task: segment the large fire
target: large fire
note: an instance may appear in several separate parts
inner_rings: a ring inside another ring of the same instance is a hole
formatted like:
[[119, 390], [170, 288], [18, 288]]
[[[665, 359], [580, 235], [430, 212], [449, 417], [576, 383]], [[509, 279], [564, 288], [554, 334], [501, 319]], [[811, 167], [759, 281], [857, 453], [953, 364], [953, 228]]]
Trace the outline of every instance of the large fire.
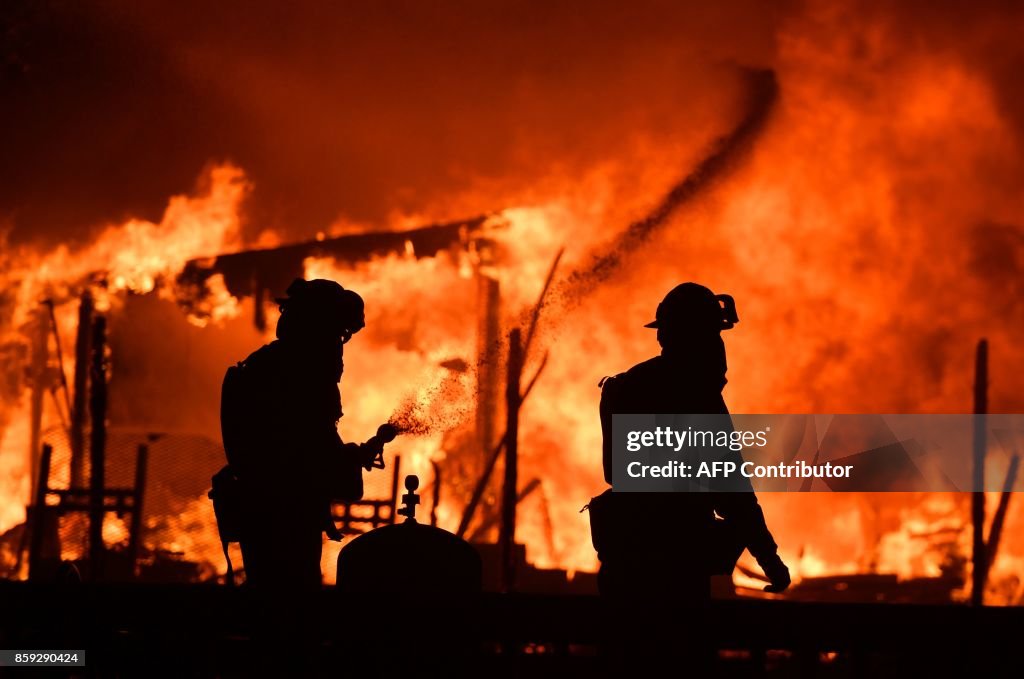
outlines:
[[[741, 322], [726, 338], [730, 366], [726, 400], [733, 412], [965, 412], [971, 407], [972, 351], [978, 337], [990, 339], [995, 374], [990, 401], [994, 411], [1019, 411], [1024, 403], [1011, 376], [1023, 369], [1018, 276], [1024, 256], [1024, 214], [1019, 183], [990, 178], [1017, 174], [1020, 155], [988, 82], [968, 64], [941, 53], [893, 50], [885, 24], [874, 26], [857, 41], [826, 41], [811, 27], [796, 21], [781, 37], [777, 75], [780, 91], [762, 126], [714, 181], [701, 186], [594, 286], [573, 287], [572, 272], [589, 272], [627, 226], [648, 214], [670, 188], [716, 149], [710, 140], [730, 133], [750, 112], [742, 79], [730, 78], [735, 94], [683, 144], [642, 144], [581, 176], [549, 176], [526, 201], [515, 195], [512, 208], [490, 189], [473, 187], [421, 221], [446, 219], [486, 194], [504, 209], [484, 227], [504, 251], [500, 261], [482, 270], [500, 284], [502, 336], [534, 304], [554, 255], [565, 247], [553, 297], [541, 315], [539, 336], [526, 368], [530, 375], [545, 351], [550, 358], [522, 413], [519, 478], [541, 484], [521, 505], [518, 535], [534, 565], [592, 572], [597, 566], [582, 505], [602, 490], [597, 382], [657, 352], [653, 336], [642, 327], [665, 291], [680, 280], [695, 280], [736, 296]], [[467, 453], [458, 437], [473, 416], [478, 300], [473, 277], [482, 272], [470, 250], [418, 259], [412, 251], [349, 266], [329, 259], [307, 259], [305, 275], [337, 280], [367, 299], [367, 327], [347, 346], [342, 437], [361, 441], [405, 404], [413, 403], [427, 424], [392, 445], [403, 457], [403, 471], [432, 479], [431, 463]], [[130, 295], [151, 294], [172, 301], [196, 293], [174, 287], [185, 262], [243, 248], [244, 197], [252, 188], [240, 168], [224, 164], [209, 170], [194, 195], [173, 197], [160, 223], [132, 220], [108, 227], [87, 247], [46, 252], [4, 251], [2, 325], [4, 346], [22, 346], [41, 322], [39, 301], [53, 299], [61, 344], [74, 346], [76, 294], [89, 285], [112, 316]], [[767, 519], [796, 578], [841, 573], [892, 573], [902, 578], [934, 576], [969, 553], [968, 500], [958, 495], [848, 495], [762, 494]], [[29, 490], [28, 393], [21, 382], [4, 391], [0, 409], [0, 533], [23, 521]], [[152, 536], [213, 571], [223, 569], [210, 505], [199, 496]], [[191, 317], [216, 344], [245, 326], [254, 301], [235, 299], [215, 276]], [[993, 595], [1006, 604], [1020, 602], [1024, 532], [1007, 530], [989, 580]], [[455, 530], [471, 478], [446, 478], [437, 515], [440, 526]], [[49, 401], [43, 429], [61, 426], [60, 402]], [[217, 439], [214, 417], [205, 417], [193, 431]], [[1008, 526], [1024, 522], [1024, 507], [1011, 502]], [[201, 366], [212, 385], [227, 366]], [[842, 18], [820, 12], [801, 22], [837, 22]], [[269, 324], [247, 351], [273, 336], [273, 310]], [[856, 78], [839, 79], [852, 61], [861, 67]], [[67, 484], [67, 471], [58, 463], [53, 481]], [[416, 221], [407, 214], [384, 226], [392, 228]], [[325, 551], [327, 578], [332, 579], [332, 552]], [[191, 404], [164, 404], [187, 413]], [[65, 350], [64, 373], [74, 369]], [[108, 541], [124, 539], [110, 527]]]

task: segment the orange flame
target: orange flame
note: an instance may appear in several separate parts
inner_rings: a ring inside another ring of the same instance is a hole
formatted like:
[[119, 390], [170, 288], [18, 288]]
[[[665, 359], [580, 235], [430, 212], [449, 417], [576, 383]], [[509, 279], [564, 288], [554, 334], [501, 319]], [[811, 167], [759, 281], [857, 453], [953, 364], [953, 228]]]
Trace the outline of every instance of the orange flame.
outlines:
[[[643, 328], [663, 293], [682, 280], [698, 280], [737, 297], [741, 324], [726, 336], [730, 369], [726, 398], [733, 412], [961, 412], [969, 408], [972, 345], [980, 335], [989, 337], [1000, 375], [1015, 375], [1024, 367], [1019, 335], [1019, 263], [1024, 260], [1017, 140], [985, 75], [953, 55], [908, 48], [892, 26], [872, 19], [851, 39], [833, 39], [831, 28], [848, 22], [847, 10], [815, 5], [786, 24], [778, 40], [779, 105], [762, 138], [730, 176], [679, 213], [653, 243], [637, 251], [619, 272], [571, 311], [554, 298], [542, 316], [540, 337], [526, 369], [529, 375], [546, 349], [551, 359], [523, 410], [520, 479], [541, 478], [542, 490], [522, 503], [519, 535], [533, 564], [576, 571], [597, 567], [582, 506], [602, 489], [597, 381], [658, 352], [653, 335]], [[333, 278], [366, 298], [368, 327], [347, 346], [341, 430], [346, 439], [363, 440], [406, 400], [438, 408], [428, 415], [441, 425], [424, 435], [396, 440], [406, 471], [431, 478], [430, 461], [447, 460], [459, 447], [458, 433], [472, 412], [477, 310], [472, 252], [417, 259], [410, 251], [350, 267], [319, 258], [306, 261], [306, 277]], [[553, 170], [529, 196], [509, 195], [483, 181], [457, 196], [447, 196], [430, 218], [477, 213], [479, 203], [522, 206], [504, 210], [487, 228], [504, 255], [480, 271], [501, 281], [503, 332], [518, 322], [536, 298], [553, 254], [565, 245], [564, 272], [585, 266], [622, 228], [658, 202], [664, 189], [679, 179], [681, 157], [695, 165], [716, 130], [711, 123], [667, 144], [637, 142], [630, 157], [613, 159], [578, 178]], [[966, 552], [970, 528], [957, 496], [765, 494], [760, 498], [784, 556], [798, 577], [869, 571], [933, 577]], [[210, 172], [210, 191], [197, 197], [175, 197], [159, 224], [135, 220], [106, 229], [92, 245], [74, 253], [65, 247], [8, 270], [19, 295], [5, 332], [21, 329], [40, 296], [62, 296], [94, 271], [104, 271], [109, 290], [173, 294], [173, 276], [189, 258], [240, 248], [240, 206], [248, 187], [241, 170], [226, 165]], [[26, 496], [27, 400], [4, 405], [0, 446], [0, 531], [21, 519]], [[1006, 602], [1020, 601], [1021, 531], [1008, 531], [992, 571], [993, 587]], [[219, 565], [219, 552], [208, 522], [183, 521], [175, 544], [196, 559]], [[212, 278], [206, 316], [214, 333], [241, 311], [221, 279]], [[473, 479], [452, 478], [439, 510], [441, 526], [454, 528], [462, 511], [458, 496]], [[1011, 380], [994, 380], [991, 402], [1002, 410], [1020, 410], [1024, 403]], [[73, 314], [65, 307], [58, 320], [66, 347], [73, 337]], [[1013, 502], [1008, 524], [1024, 522], [1024, 508]]]

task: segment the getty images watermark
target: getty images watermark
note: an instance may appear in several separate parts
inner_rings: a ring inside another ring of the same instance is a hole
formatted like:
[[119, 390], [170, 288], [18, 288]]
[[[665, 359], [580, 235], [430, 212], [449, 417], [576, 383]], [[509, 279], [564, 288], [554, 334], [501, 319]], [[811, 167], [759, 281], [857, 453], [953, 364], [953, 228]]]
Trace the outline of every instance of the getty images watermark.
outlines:
[[[1014, 457], [1024, 450], [1024, 415], [723, 415], [647, 414], [613, 416], [612, 447], [613, 489], [628, 492], [788, 491], [879, 492], [1024, 490], [1024, 480], [1009, 478], [1013, 485], [1007, 489], [1007, 472]], [[977, 441], [984, 442], [985, 472], [983, 487], [973, 488], [973, 453]]]

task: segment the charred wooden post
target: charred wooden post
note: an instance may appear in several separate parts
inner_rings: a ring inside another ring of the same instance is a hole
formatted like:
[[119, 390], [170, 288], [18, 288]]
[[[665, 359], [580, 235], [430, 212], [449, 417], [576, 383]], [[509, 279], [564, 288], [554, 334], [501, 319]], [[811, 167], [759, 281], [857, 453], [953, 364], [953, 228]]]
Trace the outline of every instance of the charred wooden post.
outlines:
[[105, 462], [107, 391], [106, 360], [105, 356], [106, 342], [106, 318], [98, 315], [93, 324], [90, 403], [92, 423], [90, 447], [89, 542], [90, 573], [93, 580], [101, 579], [104, 548], [102, 533], [104, 514]]
[[[31, 367], [30, 427], [28, 456], [31, 483], [35, 484], [39, 477], [39, 471], [42, 418], [45, 395], [48, 389], [49, 334], [48, 327], [48, 318], [41, 307], [35, 315], [35, 333]], [[32, 492], [34, 497], [36, 489], [33, 485]]]
[[482, 453], [489, 451], [494, 444], [495, 436], [495, 414], [498, 410], [499, 395], [498, 350], [500, 343], [500, 284], [496, 278], [478, 269], [477, 278], [478, 319], [477, 362], [477, 385], [475, 422], [477, 442]]
[[148, 445], [144, 443], [138, 446], [137, 453], [129, 540], [129, 553], [131, 557], [133, 570], [138, 561], [141, 542], [141, 536], [143, 525], [142, 521], [143, 517], [148, 461]]
[[[470, 500], [463, 514], [456, 535], [461, 538], [465, 536], [485, 491], [497, 462], [505, 448], [507, 440], [507, 431], [499, 439], [487, 460], [483, 473], [478, 481]], [[546, 353], [519, 400], [520, 407], [529, 395], [546, 365], [548, 356]]]
[[85, 438], [87, 411], [89, 365], [93, 307], [91, 292], [87, 290], [82, 293], [79, 309], [75, 349], [75, 363], [73, 381], [73, 401], [70, 416], [71, 420], [70, 427], [71, 469], [70, 488], [85, 488]]
[[556, 254], [549, 269], [539, 297], [532, 310], [527, 332], [522, 351], [524, 361], [528, 355], [538, 326], [540, 315], [544, 307], [548, 291], [549, 291], [559, 264], [564, 252], [564, 248], [562, 248]]
[[986, 575], [995, 561], [1008, 509], [1019, 468], [1020, 456], [1015, 454], [1011, 459], [997, 508], [994, 514], [992, 524], [989, 531], [989, 535], [986, 545]]
[[519, 328], [514, 328], [509, 335], [509, 347], [507, 371], [506, 400], [505, 468], [502, 507], [502, 519], [499, 540], [501, 558], [502, 590], [506, 592], [513, 591], [515, 582], [515, 540], [516, 522], [518, 455], [518, 431], [520, 400], [520, 382], [523, 362], [521, 333]]
[[35, 484], [35, 490], [31, 513], [29, 556], [29, 579], [38, 579], [41, 572], [40, 566], [46, 522], [45, 512], [48, 483], [52, 454], [52, 447], [48, 444], [43, 444], [39, 462], [39, 474]]
[[986, 425], [988, 377], [988, 349], [987, 340], [983, 339], [978, 343], [976, 354], [974, 391], [973, 456], [972, 528], [973, 532], [972, 557], [972, 589], [971, 600], [973, 605], [979, 606], [984, 603], [984, 589], [987, 570], [987, 551], [984, 537], [985, 509], [984, 478], [985, 458], [987, 442]]
[[[458, 538], [464, 537], [473, 518], [489, 481], [497, 460], [506, 444], [508, 433], [507, 429], [498, 442], [491, 454], [486, 460], [484, 469], [464, 512], [457, 531]], [[564, 251], [564, 249], [557, 253], [552, 263], [537, 301], [533, 307], [526, 342], [519, 348], [520, 358], [519, 374], [521, 374], [528, 350], [534, 336], [539, 317], [547, 294], [551, 286], [558, 265]], [[545, 353], [533, 377], [518, 400], [520, 406], [525, 400], [545, 366], [547, 361], [547, 353]]]

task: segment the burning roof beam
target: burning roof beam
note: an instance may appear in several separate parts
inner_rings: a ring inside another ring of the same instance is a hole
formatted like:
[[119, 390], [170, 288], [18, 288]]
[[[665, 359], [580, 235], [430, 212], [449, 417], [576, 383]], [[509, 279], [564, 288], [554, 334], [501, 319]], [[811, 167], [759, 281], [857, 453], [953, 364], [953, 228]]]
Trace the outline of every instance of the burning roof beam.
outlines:
[[471, 219], [403, 231], [376, 232], [342, 236], [293, 244], [267, 249], [248, 250], [209, 258], [199, 258], [188, 261], [177, 279], [179, 286], [203, 292], [207, 280], [215, 274], [223, 275], [227, 290], [237, 298], [267, 291], [272, 295], [282, 294], [293, 279], [303, 277], [304, 261], [311, 257], [331, 257], [339, 262], [354, 263], [368, 260], [375, 256], [411, 251], [418, 257], [430, 257], [450, 247], [466, 244], [472, 236], [480, 231], [488, 217], [478, 216]]

